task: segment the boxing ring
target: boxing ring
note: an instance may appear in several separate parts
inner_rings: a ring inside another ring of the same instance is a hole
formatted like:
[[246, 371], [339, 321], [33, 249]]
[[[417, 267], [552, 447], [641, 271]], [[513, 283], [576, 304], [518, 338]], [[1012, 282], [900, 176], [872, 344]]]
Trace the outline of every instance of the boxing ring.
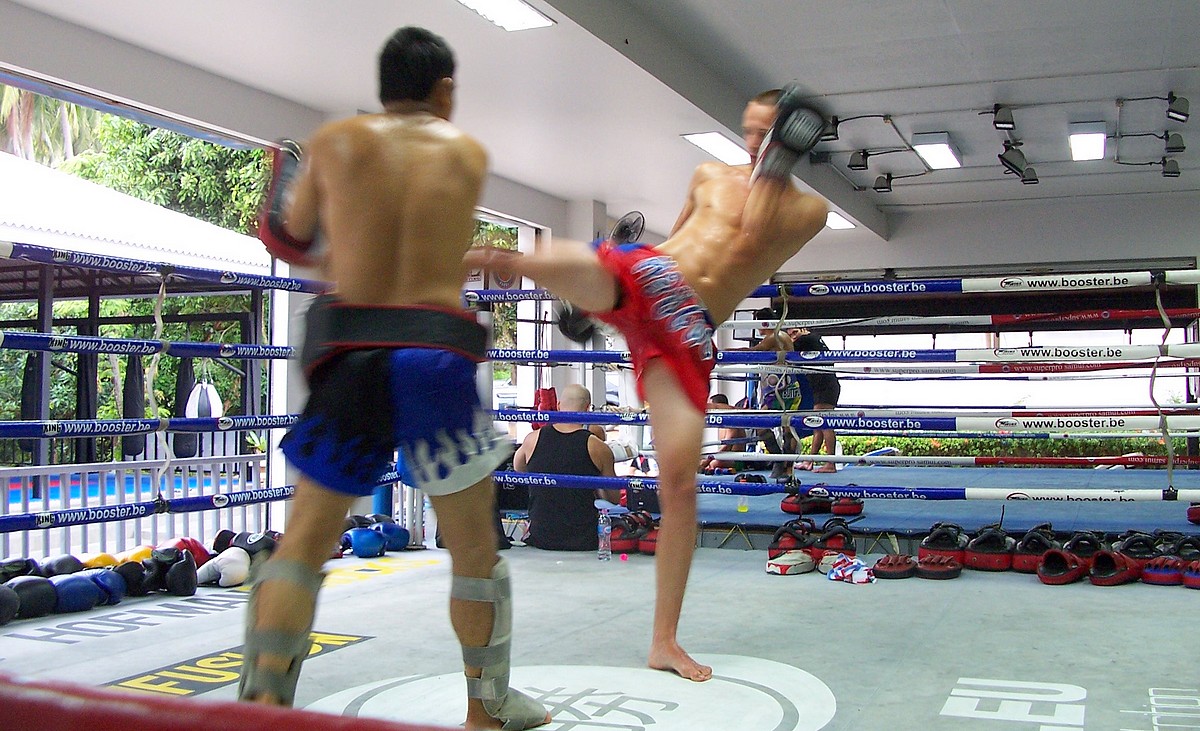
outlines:
[[[135, 728], [238, 728], [287, 723], [302, 728], [418, 729], [453, 726], [457, 691], [455, 647], [431, 648], [417, 636], [390, 636], [384, 617], [361, 620], [362, 587], [373, 586], [415, 608], [443, 603], [444, 558], [435, 552], [408, 551], [369, 561], [350, 559], [334, 570], [319, 629], [349, 648], [367, 642], [446, 675], [408, 675], [399, 669], [364, 684], [336, 666], [362, 668], [363, 655], [350, 648], [306, 665], [301, 703], [343, 718], [230, 704], [240, 623], [220, 615], [245, 603], [238, 590], [202, 589], [195, 604], [159, 598], [130, 602], [128, 610], [18, 621], [0, 631], [0, 658], [16, 658], [34, 674], [53, 676], [69, 650], [85, 661], [116, 651], [120, 658], [107, 671], [68, 662], [68, 679], [140, 690], [141, 697], [59, 682], [0, 679], [0, 698], [21, 708], [16, 723], [55, 713], [67, 724], [77, 718]], [[775, 529], [793, 516], [780, 510], [781, 498], [799, 496], [863, 499], [863, 511], [849, 522], [863, 553], [908, 549], [940, 519], [974, 530], [1001, 520], [1013, 532], [1050, 520], [1058, 531], [1160, 529], [1200, 534], [1184, 515], [1188, 501], [1200, 501], [1200, 459], [1186, 454], [1035, 458], [848, 455], [822, 457], [723, 452], [714, 444], [707, 452], [748, 463], [740, 475], [698, 476], [699, 546], [757, 550], [698, 552], [693, 591], [735, 592], [779, 604], [803, 602], [811, 613], [838, 599], [832, 582], [815, 583], [797, 600], [793, 584], [763, 583], [761, 554]], [[8, 479], [0, 519], [0, 543], [6, 556], [125, 549], [125, 523], [156, 542], [177, 536], [269, 528], [273, 515], [264, 507], [289, 498], [294, 487], [269, 474], [267, 455], [243, 455], [217, 471], [198, 470], [203, 458], [0, 470]], [[624, 637], [605, 648], [580, 648], [570, 633], [595, 633], [598, 628], [547, 605], [527, 608], [516, 678], [543, 691], [557, 718], [548, 728], [695, 729], [721, 712], [712, 699], [680, 695], [677, 687], [653, 685], [663, 676], [630, 669]], [[1033, 379], [1090, 378], [1150, 370], [1158, 377], [1192, 377], [1200, 357], [1196, 344], [1113, 347], [1083, 353], [1074, 348], [854, 350], [786, 354], [722, 352], [717, 377], [743, 380], [767, 373], [835, 372], [844, 379], [971, 378]], [[819, 427], [873, 435], [972, 435], [991, 438], [1061, 438], [1080, 435], [1192, 436], [1200, 432], [1200, 411], [1189, 404], [1150, 409], [855, 408], [821, 412], [721, 411], [707, 414], [708, 427], [756, 430], [789, 426], [802, 434]], [[780, 729], [823, 728], [838, 708], [826, 683], [864, 693], [837, 669], [838, 643], [818, 642], [805, 651], [829, 665], [816, 675], [799, 671], [773, 640], [753, 641], [744, 652], [727, 643], [711, 643], [709, 656], [698, 637], [690, 637], [726, 675], [705, 692], [738, 704], [750, 687], [766, 688], [784, 678], [789, 686], [764, 697], [787, 699], [810, 715], [778, 709]], [[636, 557], [599, 566], [592, 555], [557, 556], [545, 561], [527, 549], [512, 557], [533, 591], [567, 592], [648, 627], [652, 562]], [[0, 439], [286, 429], [297, 417], [284, 415], [0, 423]], [[281, 360], [293, 355], [288, 347], [113, 339], [5, 332], [0, 347], [26, 350]], [[495, 411], [497, 425], [565, 422], [644, 428], [650, 423], [644, 410], [578, 413], [514, 408]], [[542, 366], [626, 367], [627, 353], [582, 350], [492, 349], [493, 360]], [[500, 471], [494, 477], [499, 486], [536, 483], [566, 489], [655, 489], [653, 477], [585, 478]], [[168, 638], [168, 617], [188, 616], [189, 637], [152, 669], [126, 649], [134, 632]], [[836, 474], [795, 473], [793, 479], [774, 481], [758, 462], [803, 459], [844, 465]], [[422, 543], [423, 496], [404, 487], [394, 504], [397, 517], [414, 529], [414, 543]], [[260, 276], [238, 285], [314, 293], [320, 283]], [[466, 293], [476, 303], [550, 298], [542, 291], [482, 291]], [[156, 264], [94, 257], [71, 265], [156, 272]], [[726, 613], [716, 602], [687, 608], [685, 620], [710, 627]], [[889, 600], [910, 602], [916, 612], [935, 612], [947, 596], [914, 597], [889, 587]], [[554, 694], [589, 682], [609, 695], [572, 701]], [[11, 254], [59, 264], [60, 253], [16, 245]], [[561, 645], [533, 634], [538, 621], [564, 627]], [[842, 609], [847, 622], [872, 622], [870, 603]], [[161, 275], [223, 281], [222, 272], [171, 270]], [[784, 632], [783, 615], [761, 619], [766, 632]], [[1156, 612], [1179, 612], [1185, 597], [1169, 597]], [[193, 694], [211, 703], [212, 714], [194, 714]], [[1193, 319], [1200, 310], [1173, 307], [1167, 317]], [[775, 322], [734, 321], [722, 327], [775, 326]], [[600, 715], [620, 697], [625, 716]], [[620, 683], [629, 676], [644, 684], [640, 695]], [[404, 718], [425, 726], [396, 725], [371, 718]], [[563, 665], [533, 666], [548, 651]], [[1100, 604], [1128, 612], [1120, 599], [1105, 597]], [[1189, 273], [1169, 273], [1175, 282], [1194, 283]], [[819, 297], [809, 285], [788, 295]], [[628, 710], [651, 697], [655, 709]], [[1103, 318], [1064, 312], [1071, 321]], [[938, 280], [946, 287], [978, 284]], [[778, 288], [766, 288], [755, 295], [775, 296]], [[680, 715], [689, 706], [700, 716]]]
[[[1191, 372], [1200, 360], [1200, 344], [1061, 346], [977, 349], [897, 349], [835, 350], [818, 353], [719, 352], [717, 373], [720, 377], [751, 376], [769, 372], [835, 372], [844, 378], [979, 376], [1062, 378], [1113, 370], [1154, 368], [1154, 373]], [[1115, 433], [1150, 434], [1159, 429], [1188, 437], [1200, 432], [1200, 412], [1193, 408], [1154, 409], [969, 411], [941, 413], [918, 409], [739, 414], [724, 412], [708, 415], [707, 426], [752, 429], [791, 427], [800, 435], [814, 428], [835, 428], [839, 433], [1053, 437], [1097, 429]], [[212, 482], [187, 476], [156, 486], [139, 476], [135, 489], [73, 493], [80, 505], [67, 507], [63, 491], [44, 490], [37, 505], [29, 503], [30, 481], [9, 489], [4, 516], [0, 514], [0, 534], [23, 533], [22, 549], [29, 550], [28, 531], [82, 525], [98, 515], [107, 521], [203, 511], [215, 505], [201, 486]], [[936, 279], [895, 282], [833, 282], [759, 288], [753, 297], [870, 296], [885, 292], [914, 296], [952, 292], [1011, 292], [1024, 289], [1100, 289], [1171, 285], [1195, 286], [1200, 274], [1190, 270], [1031, 278]], [[284, 360], [292, 355], [291, 347], [112, 339], [29, 333], [2, 333], [0, 347], [47, 352], [108, 353]], [[279, 429], [294, 423], [295, 414], [211, 419], [163, 418], [0, 424], [0, 439]], [[248, 277], [224, 272], [78, 254], [22, 244], [7, 244], [1, 253], [24, 260], [116, 271], [156, 272], [158, 276], [298, 292], [320, 292], [322, 283], [278, 277]], [[1071, 491], [940, 486], [916, 487], [887, 484], [830, 485], [824, 475], [808, 485], [795, 480], [783, 491], [830, 490], [834, 496], [881, 500], [920, 494], [922, 500], [1006, 500], [1018, 492], [1034, 502], [1074, 501]], [[1197, 317], [1198, 309], [1089, 311], [1011, 316], [870, 318], [852, 323], [861, 326], [930, 321], [945, 325], [1107, 320], [1126, 316]], [[619, 366], [628, 362], [628, 353], [587, 350], [493, 349], [491, 359], [515, 364]], [[1172, 468], [1195, 466], [1190, 459], [1111, 463], [1123, 466], [1167, 466], [1168, 482], [1156, 491], [1103, 488], [1119, 502], [1180, 501], [1195, 499], [1187, 473]], [[568, 420], [587, 424], [646, 425], [646, 414], [548, 413], [507, 409], [495, 414], [498, 423]], [[248, 465], [220, 490], [230, 502], [245, 505], [287, 498], [292, 486], [263, 487], [261, 473]], [[551, 298], [543, 290], [481, 290], [464, 293], [468, 301], [482, 304]], [[826, 326], [836, 328], [846, 320], [733, 321], [720, 327]], [[406, 494], [400, 508], [420, 541], [421, 517], [417, 497]], [[701, 494], [761, 496], [740, 483], [709, 491], [701, 482]], [[966, 461], [917, 464], [908, 457], [907, 468], [931, 469], [966, 466]], [[166, 536], [193, 528], [186, 520], [165, 529]], [[972, 466], [1002, 467], [1004, 459], [971, 461]], [[1038, 469], [1073, 465], [1069, 460], [1037, 463]], [[934, 476], [928, 471], [905, 475], [890, 466], [890, 477]], [[1012, 476], [1028, 483], [1033, 465]], [[860, 464], [855, 457], [815, 459]], [[55, 478], [47, 475], [12, 475], [10, 479]], [[773, 458], [741, 454], [748, 462]], [[71, 549], [70, 536], [55, 548]], [[77, 541], [85, 547], [89, 540], [84, 532]], [[172, 461], [148, 469], [164, 470]], [[1089, 498], [1100, 500], [1094, 486]], [[15, 504], [24, 512], [10, 513]], [[965, 476], [953, 469], [955, 480]]]

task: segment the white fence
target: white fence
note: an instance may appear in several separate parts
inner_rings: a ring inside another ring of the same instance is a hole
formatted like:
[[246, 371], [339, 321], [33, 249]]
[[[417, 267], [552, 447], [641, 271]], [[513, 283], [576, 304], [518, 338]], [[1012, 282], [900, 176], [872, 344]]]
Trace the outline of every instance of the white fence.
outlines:
[[[266, 487], [266, 455], [259, 454], [246, 455], [208, 456], [172, 460], [166, 473], [159, 476], [167, 462], [163, 460], [112, 462], [31, 467], [0, 468], [5, 497], [0, 503], [0, 516], [71, 510], [100, 517], [119, 514], [118, 506], [149, 502], [160, 496], [167, 500], [244, 491]], [[0, 558], [45, 557], [68, 553], [77, 555], [97, 552], [116, 553], [145, 544], [156, 545], [175, 536], [192, 536], [209, 546], [218, 530], [259, 531], [272, 527], [272, 511], [282, 519], [282, 505], [259, 503], [198, 512], [153, 514], [131, 519], [0, 533]]]

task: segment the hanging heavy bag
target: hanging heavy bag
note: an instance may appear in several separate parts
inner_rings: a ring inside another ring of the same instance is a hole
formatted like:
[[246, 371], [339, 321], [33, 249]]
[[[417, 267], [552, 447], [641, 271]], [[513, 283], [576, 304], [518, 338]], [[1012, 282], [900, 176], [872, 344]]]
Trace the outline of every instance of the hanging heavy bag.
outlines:
[[[196, 383], [192, 358], [183, 358], [179, 359], [175, 388], [172, 415], [176, 417], [186, 417], [186, 407], [192, 390]], [[173, 452], [176, 458], [188, 458], [196, 456], [198, 449], [198, 434], [193, 432], [175, 432], [171, 435]]]
[[185, 415], [190, 418], [218, 418], [224, 415], [224, 406], [219, 394], [212, 382], [207, 362], [202, 366], [199, 380], [192, 389], [186, 403]]
[[[146, 407], [145, 400], [145, 376], [141, 356], [134, 354], [128, 356], [123, 387], [123, 418], [130, 419], [140, 419], [145, 418]], [[122, 454], [127, 457], [135, 457], [143, 454], [146, 439], [144, 434], [130, 434], [122, 437]]]
[[[21, 397], [21, 419], [25, 421], [39, 420], [38, 390], [37, 386], [41, 364], [41, 352], [31, 352], [26, 355], [22, 376]], [[25, 452], [33, 452], [36, 445], [36, 440], [28, 438], [18, 439], [18, 447]]]

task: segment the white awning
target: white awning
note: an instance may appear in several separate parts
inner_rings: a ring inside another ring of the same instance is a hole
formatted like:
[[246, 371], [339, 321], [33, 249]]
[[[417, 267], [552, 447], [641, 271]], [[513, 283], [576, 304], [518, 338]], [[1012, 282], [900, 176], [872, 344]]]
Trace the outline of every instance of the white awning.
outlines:
[[0, 152], [0, 239], [62, 250], [250, 274], [270, 274], [271, 257], [257, 238], [239, 234], [35, 163]]

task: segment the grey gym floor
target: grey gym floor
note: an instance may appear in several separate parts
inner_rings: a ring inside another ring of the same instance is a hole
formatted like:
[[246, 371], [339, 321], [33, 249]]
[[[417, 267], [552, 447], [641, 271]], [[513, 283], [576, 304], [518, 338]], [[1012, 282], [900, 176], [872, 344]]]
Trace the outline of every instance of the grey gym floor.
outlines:
[[[1199, 637], [1194, 626], [1200, 591], [1138, 584], [1103, 589], [1086, 583], [1051, 588], [1024, 574], [964, 572], [959, 580], [933, 581], [916, 578], [859, 586], [829, 581], [820, 573], [783, 577], [764, 573], [765, 551], [701, 548], [696, 553], [680, 634], [682, 645], [713, 664], [715, 679], [700, 685], [644, 668], [653, 604], [653, 558], [639, 555], [600, 563], [592, 553], [555, 553], [520, 546], [506, 552], [515, 581], [514, 684], [553, 700], [556, 719], [547, 729], [856, 729], [1141, 729], [1200, 726]], [[448, 555], [431, 548], [370, 560], [348, 558], [332, 561], [315, 628], [323, 651], [305, 662], [296, 705], [337, 712], [456, 727], [463, 719], [460, 658], [447, 617]], [[84, 613], [16, 621], [0, 629], [0, 672], [19, 676], [138, 688], [142, 692], [216, 699], [232, 699], [246, 591], [203, 587], [195, 598], [140, 598]]]

